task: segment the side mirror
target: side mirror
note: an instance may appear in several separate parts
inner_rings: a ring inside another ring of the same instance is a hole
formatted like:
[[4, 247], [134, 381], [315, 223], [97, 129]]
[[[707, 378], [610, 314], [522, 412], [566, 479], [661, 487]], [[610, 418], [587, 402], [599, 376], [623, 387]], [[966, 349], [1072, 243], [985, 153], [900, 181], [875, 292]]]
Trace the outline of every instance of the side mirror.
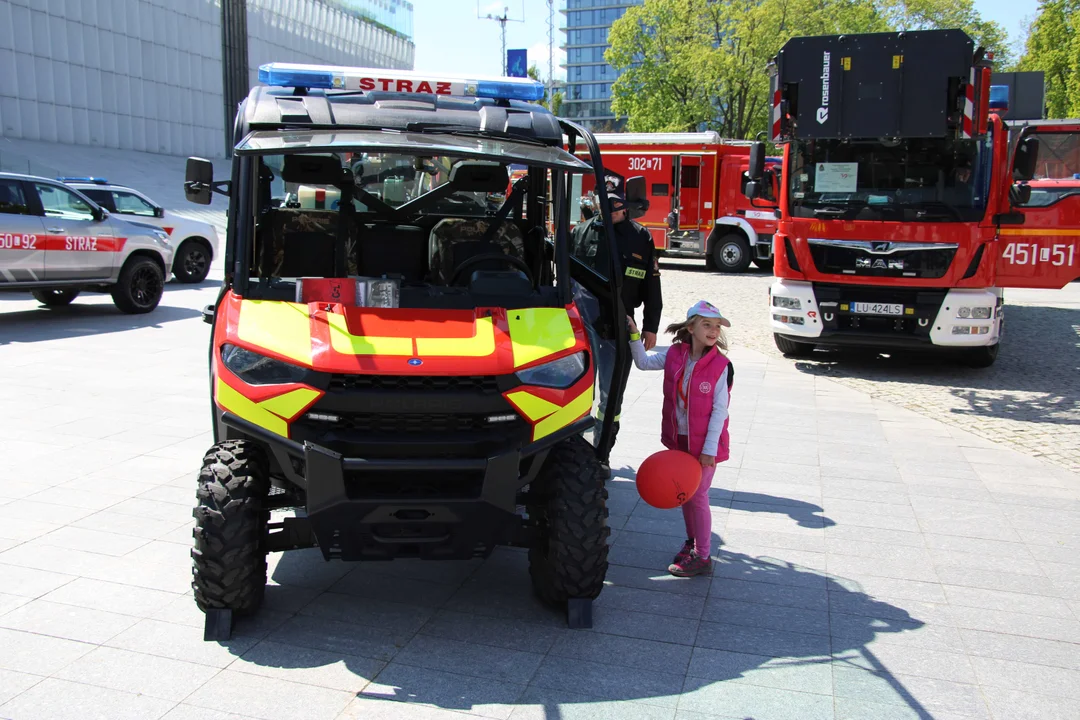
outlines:
[[749, 199], [752, 200], [761, 196], [762, 192], [762, 186], [759, 181], [752, 180], [745, 183], [743, 190], [743, 194]]
[[1033, 136], [1028, 136], [1019, 143], [1016, 149], [1013, 166], [1013, 181], [1022, 182], [1030, 181], [1034, 177], [1039, 150], [1039, 139]]
[[102, 222], [107, 216], [107, 212], [105, 209], [98, 207], [92, 207], [91, 213], [94, 221], [98, 222]]
[[187, 161], [184, 187], [186, 199], [196, 204], [207, 205], [211, 204], [213, 185], [213, 166], [211, 162], [201, 158], [189, 157]]
[[1013, 184], [1009, 190], [1009, 197], [1011, 205], [1016, 206], [1020, 206], [1025, 205], [1030, 202], [1032, 191], [1031, 186], [1026, 184]]
[[154, 207], [154, 216], [159, 219], [164, 218], [165, 211], [163, 207]]
[[643, 176], [636, 176], [627, 179], [625, 182], [625, 196], [627, 201], [629, 212], [629, 218], [634, 219], [639, 218], [645, 215], [649, 207], [649, 202], [647, 196], [647, 189], [646, 178]]
[[764, 174], [765, 161], [766, 157], [765, 152], [765, 145], [761, 142], [756, 142], [751, 145], [749, 157], [749, 168], [747, 172], [750, 180], [755, 181], [761, 180]]

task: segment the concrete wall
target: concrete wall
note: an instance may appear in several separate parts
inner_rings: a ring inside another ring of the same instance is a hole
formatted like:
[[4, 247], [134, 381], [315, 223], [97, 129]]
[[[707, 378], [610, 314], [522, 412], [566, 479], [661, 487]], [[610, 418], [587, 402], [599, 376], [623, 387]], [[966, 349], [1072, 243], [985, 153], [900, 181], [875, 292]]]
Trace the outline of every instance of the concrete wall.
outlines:
[[248, 0], [248, 53], [251, 85], [257, 84], [258, 65], [271, 62], [297, 62], [412, 69], [414, 64], [414, 46], [411, 42], [316, 0]]
[[221, 111], [220, 6], [212, 0], [0, 0], [0, 133], [8, 137], [173, 154], [221, 154], [223, 120]]
[[[224, 137], [220, 21], [220, 0], [0, 0], [0, 137], [178, 155], [222, 156]], [[412, 68], [414, 49], [409, 42], [314, 0], [248, 0], [249, 63], [254, 84], [258, 65], [272, 60], [318, 62]]]

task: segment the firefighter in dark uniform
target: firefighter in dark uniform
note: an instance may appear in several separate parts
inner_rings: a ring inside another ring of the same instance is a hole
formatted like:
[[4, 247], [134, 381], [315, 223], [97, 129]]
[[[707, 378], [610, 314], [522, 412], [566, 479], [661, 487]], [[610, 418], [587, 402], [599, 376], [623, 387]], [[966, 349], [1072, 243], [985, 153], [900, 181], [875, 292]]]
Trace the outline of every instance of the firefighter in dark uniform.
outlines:
[[[628, 314], [636, 318], [636, 309], [644, 304], [644, 316], [641, 324], [642, 340], [646, 349], [654, 348], [662, 310], [662, 295], [657, 253], [650, 233], [647, 229], [630, 219], [626, 199], [620, 191], [612, 188], [608, 195], [612, 209], [612, 223], [623, 270], [622, 285], [622, 300]], [[574, 254], [596, 269], [608, 267], [605, 245], [602, 241], [604, 230], [601, 216], [597, 215], [575, 227], [572, 240]], [[609, 327], [608, 332], [601, 332], [600, 359], [601, 408], [605, 408], [610, 375], [614, 364], [614, 329]], [[606, 408], [615, 415], [614, 434], [618, 433], [621, 407]], [[610, 475], [609, 459], [605, 456], [601, 461], [605, 472]], [[631, 364], [627, 364], [622, 377], [624, 385], [629, 373]]]

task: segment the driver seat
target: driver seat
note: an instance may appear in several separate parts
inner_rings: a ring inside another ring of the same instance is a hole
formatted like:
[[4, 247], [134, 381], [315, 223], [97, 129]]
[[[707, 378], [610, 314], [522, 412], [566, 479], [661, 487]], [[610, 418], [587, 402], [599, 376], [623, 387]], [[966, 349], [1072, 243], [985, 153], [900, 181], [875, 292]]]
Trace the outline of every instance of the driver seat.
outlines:
[[[494, 218], [446, 218], [439, 221], [431, 230], [429, 242], [430, 265], [433, 283], [450, 286], [455, 268], [469, 258], [482, 254], [501, 253], [525, 260], [524, 245], [524, 236], [517, 224], [511, 218], [504, 219], [489, 241], [484, 238]], [[513, 266], [494, 260], [475, 263], [458, 283], [467, 285], [473, 272], [484, 270], [497, 271], [517, 270]]]

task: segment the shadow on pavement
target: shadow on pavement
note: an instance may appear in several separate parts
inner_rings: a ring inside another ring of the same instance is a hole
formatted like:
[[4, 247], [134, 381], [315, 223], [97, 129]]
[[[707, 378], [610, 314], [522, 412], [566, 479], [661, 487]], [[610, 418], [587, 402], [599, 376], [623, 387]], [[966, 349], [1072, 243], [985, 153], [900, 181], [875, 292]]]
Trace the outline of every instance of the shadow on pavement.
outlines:
[[[776, 557], [750, 555], [725, 549], [717, 536], [713, 577], [677, 579], [660, 569], [613, 563], [595, 609], [592, 630], [568, 630], [563, 613], [542, 603], [533, 595], [525, 551], [501, 547], [485, 560], [454, 562], [324, 563], [318, 551], [285, 553], [271, 574], [279, 592], [306, 587], [307, 599], [289, 612], [241, 661], [273, 669], [349, 669], [361, 697], [342, 718], [394, 715], [394, 701], [504, 717], [525, 706], [548, 720], [597, 717], [596, 701], [625, 701], [710, 712], [725, 698], [738, 698], [729, 715], [752, 718], [781, 702], [808, 702], [804, 718], [833, 717], [833, 671], [848, 673], [849, 686], [870, 683], [917, 719], [934, 717], [876, 657], [868, 646], [882, 636], [916, 631], [925, 624], [901, 607], [870, 597], [856, 583], [797, 566]], [[805, 691], [773, 701], [771, 688], [797, 688]], [[804, 502], [790, 512], [797, 521], [816, 507]], [[669, 544], [672, 538], [657, 536], [657, 548]]]
[[[841, 667], [865, 682], [889, 686], [895, 703], [907, 706], [919, 719], [933, 717], [877, 659], [867, 646], [880, 636], [914, 631], [924, 625], [901, 607], [875, 599], [852, 584], [769, 557], [756, 557], [719, 549], [713, 578], [672, 579], [667, 573], [613, 565], [608, 577], [630, 573], [640, 581], [630, 585], [610, 584], [597, 600], [593, 630], [567, 630], [563, 615], [532, 596], [525, 552], [497, 551], [482, 564], [405, 561], [379, 565], [336, 566], [344, 575], [264, 638], [269, 642], [245, 653], [242, 661], [276, 669], [347, 668], [357, 679], [367, 703], [347, 717], [372, 717], [373, 704], [402, 701], [467, 712], [506, 708], [542, 706], [544, 718], [593, 717], [589, 702], [622, 700], [671, 706], [675, 697], [688, 698], [691, 706], [712, 702], [720, 684], [737, 679], [757, 686], [759, 698], [802, 666]], [[660, 626], [672, 619], [662, 608], [666, 598], [675, 603], [688, 596], [673, 588], [674, 583], [712, 587], [698, 619], [689, 618], [686, 625], [699, 628], [680, 642], [649, 642], [640, 624], [650, 617]], [[323, 561], [304, 553], [285, 553], [272, 578], [283, 586], [309, 583]], [[817, 694], [799, 693], [808, 702], [832, 708], [832, 681]], [[629, 607], [627, 592], [652, 596], [651, 606]], [[805, 717], [819, 717], [818, 708], [808, 708]], [[637, 626], [626, 611], [637, 610]]]
[[865, 350], [817, 350], [811, 358], [797, 360], [794, 367], [807, 374], [836, 378], [855, 378], [874, 382], [915, 384], [947, 388], [952, 396], [962, 402], [962, 407], [951, 409], [952, 413], [1008, 419], [1035, 423], [1080, 424], [1080, 310], [1054, 307], [1007, 305], [1005, 330], [997, 360], [990, 368], [976, 369], [963, 365], [954, 358], [940, 353], [898, 352], [886, 356]]
[[124, 314], [111, 304], [80, 304], [77, 298], [73, 304], [62, 308], [47, 308], [42, 305], [36, 309], [11, 312], [0, 312], [0, 346], [12, 343], [27, 343], [121, 332], [138, 328], [159, 327], [164, 324], [201, 316], [201, 312], [195, 309], [160, 305], [149, 313], [137, 315]]

